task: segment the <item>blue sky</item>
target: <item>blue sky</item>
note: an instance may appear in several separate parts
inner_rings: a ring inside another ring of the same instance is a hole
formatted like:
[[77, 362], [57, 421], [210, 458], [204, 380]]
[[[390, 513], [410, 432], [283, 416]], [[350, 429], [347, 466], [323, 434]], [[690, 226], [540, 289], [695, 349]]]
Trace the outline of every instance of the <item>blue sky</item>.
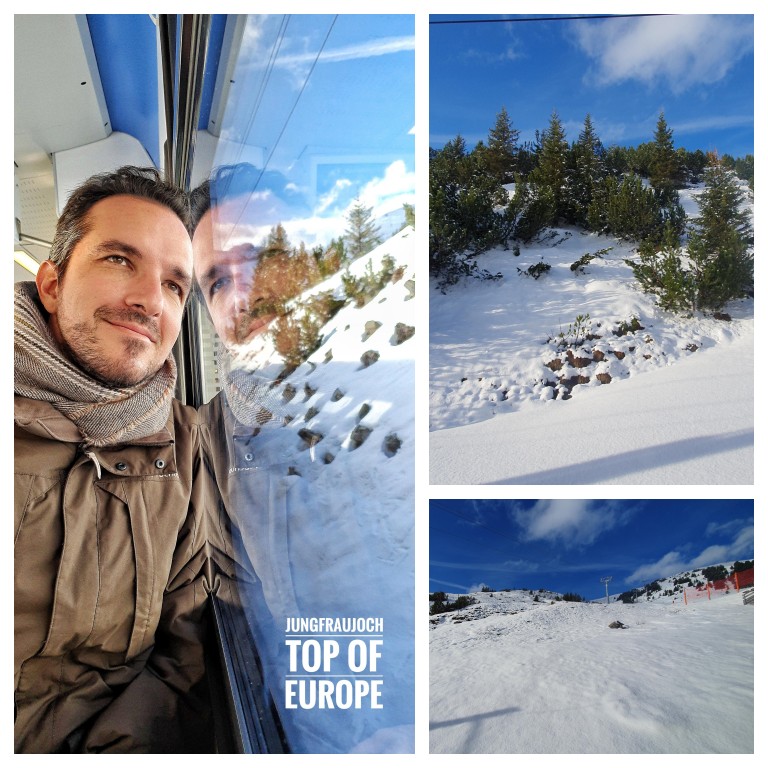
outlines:
[[611, 576], [610, 592], [615, 594], [688, 569], [736, 559], [754, 559], [753, 500], [434, 500], [430, 501], [430, 591], [463, 592], [478, 590], [483, 583], [495, 589], [513, 588], [548, 589], [558, 592], [575, 592], [591, 600], [606, 593], [600, 578]]
[[[535, 129], [545, 130], [553, 110], [557, 111], [570, 142], [576, 140], [588, 112], [604, 144], [634, 145], [652, 139], [659, 113], [663, 110], [677, 146], [740, 156], [754, 153], [754, 33], [752, 15], [682, 15], [672, 16], [506, 23], [430, 24], [430, 146], [437, 149], [460, 133], [470, 149], [486, 137], [501, 107], [505, 106], [522, 141], [533, 139]], [[437, 15], [430, 15], [430, 22], [451, 19], [486, 19], [502, 17]]]
[[222, 138], [214, 165], [246, 161], [266, 169], [257, 189], [263, 220], [250, 222], [261, 237], [278, 222], [282, 222], [294, 244], [300, 239], [311, 245], [344, 234], [348, 209], [358, 197], [378, 218], [391, 211], [402, 211], [403, 202], [413, 202], [415, 191], [414, 156], [414, 79], [415, 35], [413, 15], [338, 15], [249, 16], [221, 125]]

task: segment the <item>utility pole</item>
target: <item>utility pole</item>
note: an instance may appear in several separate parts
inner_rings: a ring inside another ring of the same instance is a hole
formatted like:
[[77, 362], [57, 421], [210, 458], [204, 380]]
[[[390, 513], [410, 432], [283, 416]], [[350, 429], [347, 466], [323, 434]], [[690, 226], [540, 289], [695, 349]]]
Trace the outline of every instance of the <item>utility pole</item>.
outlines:
[[603, 577], [600, 579], [601, 583], [604, 583], [606, 588], [606, 603], [609, 604], [608, 584], [612, 579], [611, 575], [606, 577]]

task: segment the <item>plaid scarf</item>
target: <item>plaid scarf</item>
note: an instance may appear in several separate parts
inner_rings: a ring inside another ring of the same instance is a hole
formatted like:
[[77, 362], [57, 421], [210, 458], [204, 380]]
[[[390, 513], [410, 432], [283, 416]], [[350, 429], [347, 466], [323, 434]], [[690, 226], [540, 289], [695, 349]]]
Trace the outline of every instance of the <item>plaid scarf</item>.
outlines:
[[282, 419], [287, 414], [286, 404], [275, 382], [261, 376], [257, 372], [228, 367], [232, 364], [226, 352], [223, 356], [223, 387], [227, 401], [237, 421], [244, 425], [253, 427], [282, 426]]
[[48, 326], [44, 309], [40, 305], [35, 284], [31, 282], [15, 283], [14, 298], [14, 352], [15, 394], [23, 397], [50, 402], [53, 407], [76, 424], [84, 439], [84, 448], [117, 445], [154, 434], [164, 427], [170, 412], [176, 378], [176, 365], [171, 355], [153, 377], [132, 387], [114, 388], [94, 380], [63, 355]]

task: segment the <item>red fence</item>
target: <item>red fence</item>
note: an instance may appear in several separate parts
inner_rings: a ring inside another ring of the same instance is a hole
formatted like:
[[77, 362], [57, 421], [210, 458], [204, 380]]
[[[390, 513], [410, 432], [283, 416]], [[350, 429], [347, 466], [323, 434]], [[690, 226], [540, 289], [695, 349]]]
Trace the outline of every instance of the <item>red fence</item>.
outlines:
[[733, 574], [727, 578], [710, 582], [703, 586], [699, 587], [687, 587], [684, 591], [684, 601], [687, 605], [690, 601], [704, 598], [710, 599], [724, 595], [732, 591], [739, 591], [744, 588], [754, 586], [754, 569], [752, 568], [747, 570], [738, 572]]

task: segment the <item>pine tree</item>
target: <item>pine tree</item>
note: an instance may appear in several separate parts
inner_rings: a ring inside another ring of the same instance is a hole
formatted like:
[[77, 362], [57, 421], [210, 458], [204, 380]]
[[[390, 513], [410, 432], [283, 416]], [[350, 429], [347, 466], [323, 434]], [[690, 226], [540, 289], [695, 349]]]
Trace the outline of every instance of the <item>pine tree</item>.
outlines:
[[488, 143], [485, 149], [486, 166], [488, 170], [502, 185], [513, 181], [516, 168], [517, 144], [519, 137], [519, 131], [513, 128], [505, 107], [502, 107], [496, 118], [495, 126], [488, 133]]
[[640, 260], [630, 265], [644, 290], [655, 293], [662, 308], [689, 312], [693, 310], [718, 310], [729, 300], [753, 293], [753, 257], [751, 252], [752, 230], [748, 213], [742, 210], [743, 195], [732, 173], [721, 164], [716, 156], [712, 156], [710, 165], [705, 172], [706, 188], [699, 198], [700, 215], [693, 224], [689, 237], [687, 258], [684, 263], [681, 249], [674, 244], [665, 243], [659, 252], [651, 240], [643, 243], [639, 251]]
[[262, 260], [277, 255], [288, 255], [291, 249], [291, 245], [286, 232], [281, 223], [278, 223], [270, 232], [262, 252]]
[[312, 253], [308, 252], [304, 242], [302, 241], [297, 249], [293, 250], [290, 260], [290, 275], [295, 287], [295, 291], [294, 296], [321, 281], [322, 275], [318, 264]]
[[712, 153], [709, 166], [704, 173], [705, 189], [699, 197], [700, 216], [695, 220], [689, 236], [688, 254], [693, 264], [693, 270], [697, 287], [697, 308], [718, 309], [731, 299], [751, 293], [753, 289], [753, 275], [754, 263], [751, 248], [753, 237], [749, 214], [741, 208], [745, 198], [733, 173], [724, 167], [716, 155]]
[[652, 190], [645, 187], [640, 177], [631, 174], [624, 177], [620, 183], [612, 176], [606, 178], [604, 184], [605, 206], [605, 227], [617, 237], [638, 240], [642, 240], [656, 233], [661, 225], [660, 213]]
[[689, 180], [694, 183], [698, 182], [706, 168], [708, 162], [705, 154], [700, 148], [692, 152], [686, 151], [686, 156], [685, 165]]
[[345, 262], [344, 258], [343, 241], [340, 237], [338, 240], [332, 240], [329, 246], [325, 250], [321, 247], [315, 250], [315, 256], [320, 273], [323, 279], [339, 271]]
[[605, 150], [604, 160], [606, 168], [606, 173], [612, 175], [619, 177], [628, 170], [628, 148], [615, 145], [611, 145]]
[[298, 250], [293, 248], [282, 225], [278, 223], [270, 232], [260, 255], [259, 263], [254, 272], [249, 301], [253, 317], [274, 312], [278, 314], [284, 313], [288, 302], [320, 279], [320, 272], [314, 257], [306, 251], [302, 242]]
[[567, 174], [568, 147], [563, 127], [557, 113], [553, 111], [548, 128], [542, 139], [538, 166], [532, 174], [533, 181], [537, 187], [547, 187], [554, 203], [552, 219], [549, 224], [556, 224], [559, 219], [566, 215], [568, 172]]
[[677, 188], [681, 186], [684, 170], [674, 146], [672, 131], [667, 124], [662, 111], [658, 119], [653, 142], [650, 146], [649, 178], [660, 214], [660, 224], [658, 230], [649, 236], [657, 243], [673, 248], [678, 246], [685, 227], [685, 214], [680, 202]]
[[532, 239], [545, 227], [551, 224], [554, 218], [555, 204], [553, 192], [549, 186], [538, 186], [534, 184], [528, 184], [522, 177], [518, 177], [514, 195], [507, 206], [505, 214], [509, 234], [524, 242], [528, 242]]
[[473, 237], [460, 225], [461, 217], [458, 198], [465, 182], [463, 169], [467, 162], [466, 147], [463, 137], [458, 134], [454, 140], [448, 142], [439, 150], [430, 149], [429, 174], [429, 239], [430, 271], [438, 277], [453, 267], [456, 255], [470, 247]]
[[413, 204], [405, 203], [403, 204], [404, 220], [403, 228], [410, 226], [411, 227], [415, 228], [415, 208]]
[[429, 180], [429, 246], [430, 272], [438, 278], [441, 287], [455, 283], [463, 276], [487, 277], [485, 273], [477, 268], [475, 257], [502, 240], [502, 216], [494, 208], [505, 204], [507, 196], [505, 191], [492, 176], [484, 171], [481, 160], [475, 151], [467, 154], [463, 138], [458, 136], [438, 151], [430, 149]]
[[[270, 232], [259, 256], [258, 262], [253, 272], [248, 301], [248, 318], [252, 319], [272, 315], [282, 316], [286, 310], [286, 301], [294, 294], [292, 280], [286, 278], [290, 261], [291, 247], [286, 231], [281, 224], [277, 224]], [[243, 333], [247, 333], [247, 319], [241, 319], [241, 326]], [[236, 329], [236, 334], [240, 334], [240, 330]]]
[[735, 160], [734, 169], [738, 177], [747, 181], [750, 189], [754, 191], [754, 155], [747, 154], [744, 158], [738, 158]]
[[540, 151], [540, 145], [536, 142], [526, 141], [518, 148], [516, 159], [517, 173], [521, 176], [525, 178], [535, 169], [538, 163], [538, 154]]
[[591, 116], [587, 113], [584, 123], [584, 127], [572, 149], [572, 162], [573, 174], [571, 188], [570, 203], [571, 211], [570, 218], [576, 223], [582, 226], [588, 226], [590, 206], [606, 174], [603, 146], [592, 125]]
[[652, 151], [649, 170], [651, 186], [658, 192], [667, 193], [677, 188], [681, 182], [681, 169], [678, 157], [674, 147], [672, 131], [668, 126], [662, 110], [659, 116], [652, 146]]
[[354, 259], [369, 252], [380, 243], [379, 230], [372, 219], [372, 208], [367, 208], [357, 199], [347, 215], [348, 228], [345, 232], [345, 239], [350, 257]]

